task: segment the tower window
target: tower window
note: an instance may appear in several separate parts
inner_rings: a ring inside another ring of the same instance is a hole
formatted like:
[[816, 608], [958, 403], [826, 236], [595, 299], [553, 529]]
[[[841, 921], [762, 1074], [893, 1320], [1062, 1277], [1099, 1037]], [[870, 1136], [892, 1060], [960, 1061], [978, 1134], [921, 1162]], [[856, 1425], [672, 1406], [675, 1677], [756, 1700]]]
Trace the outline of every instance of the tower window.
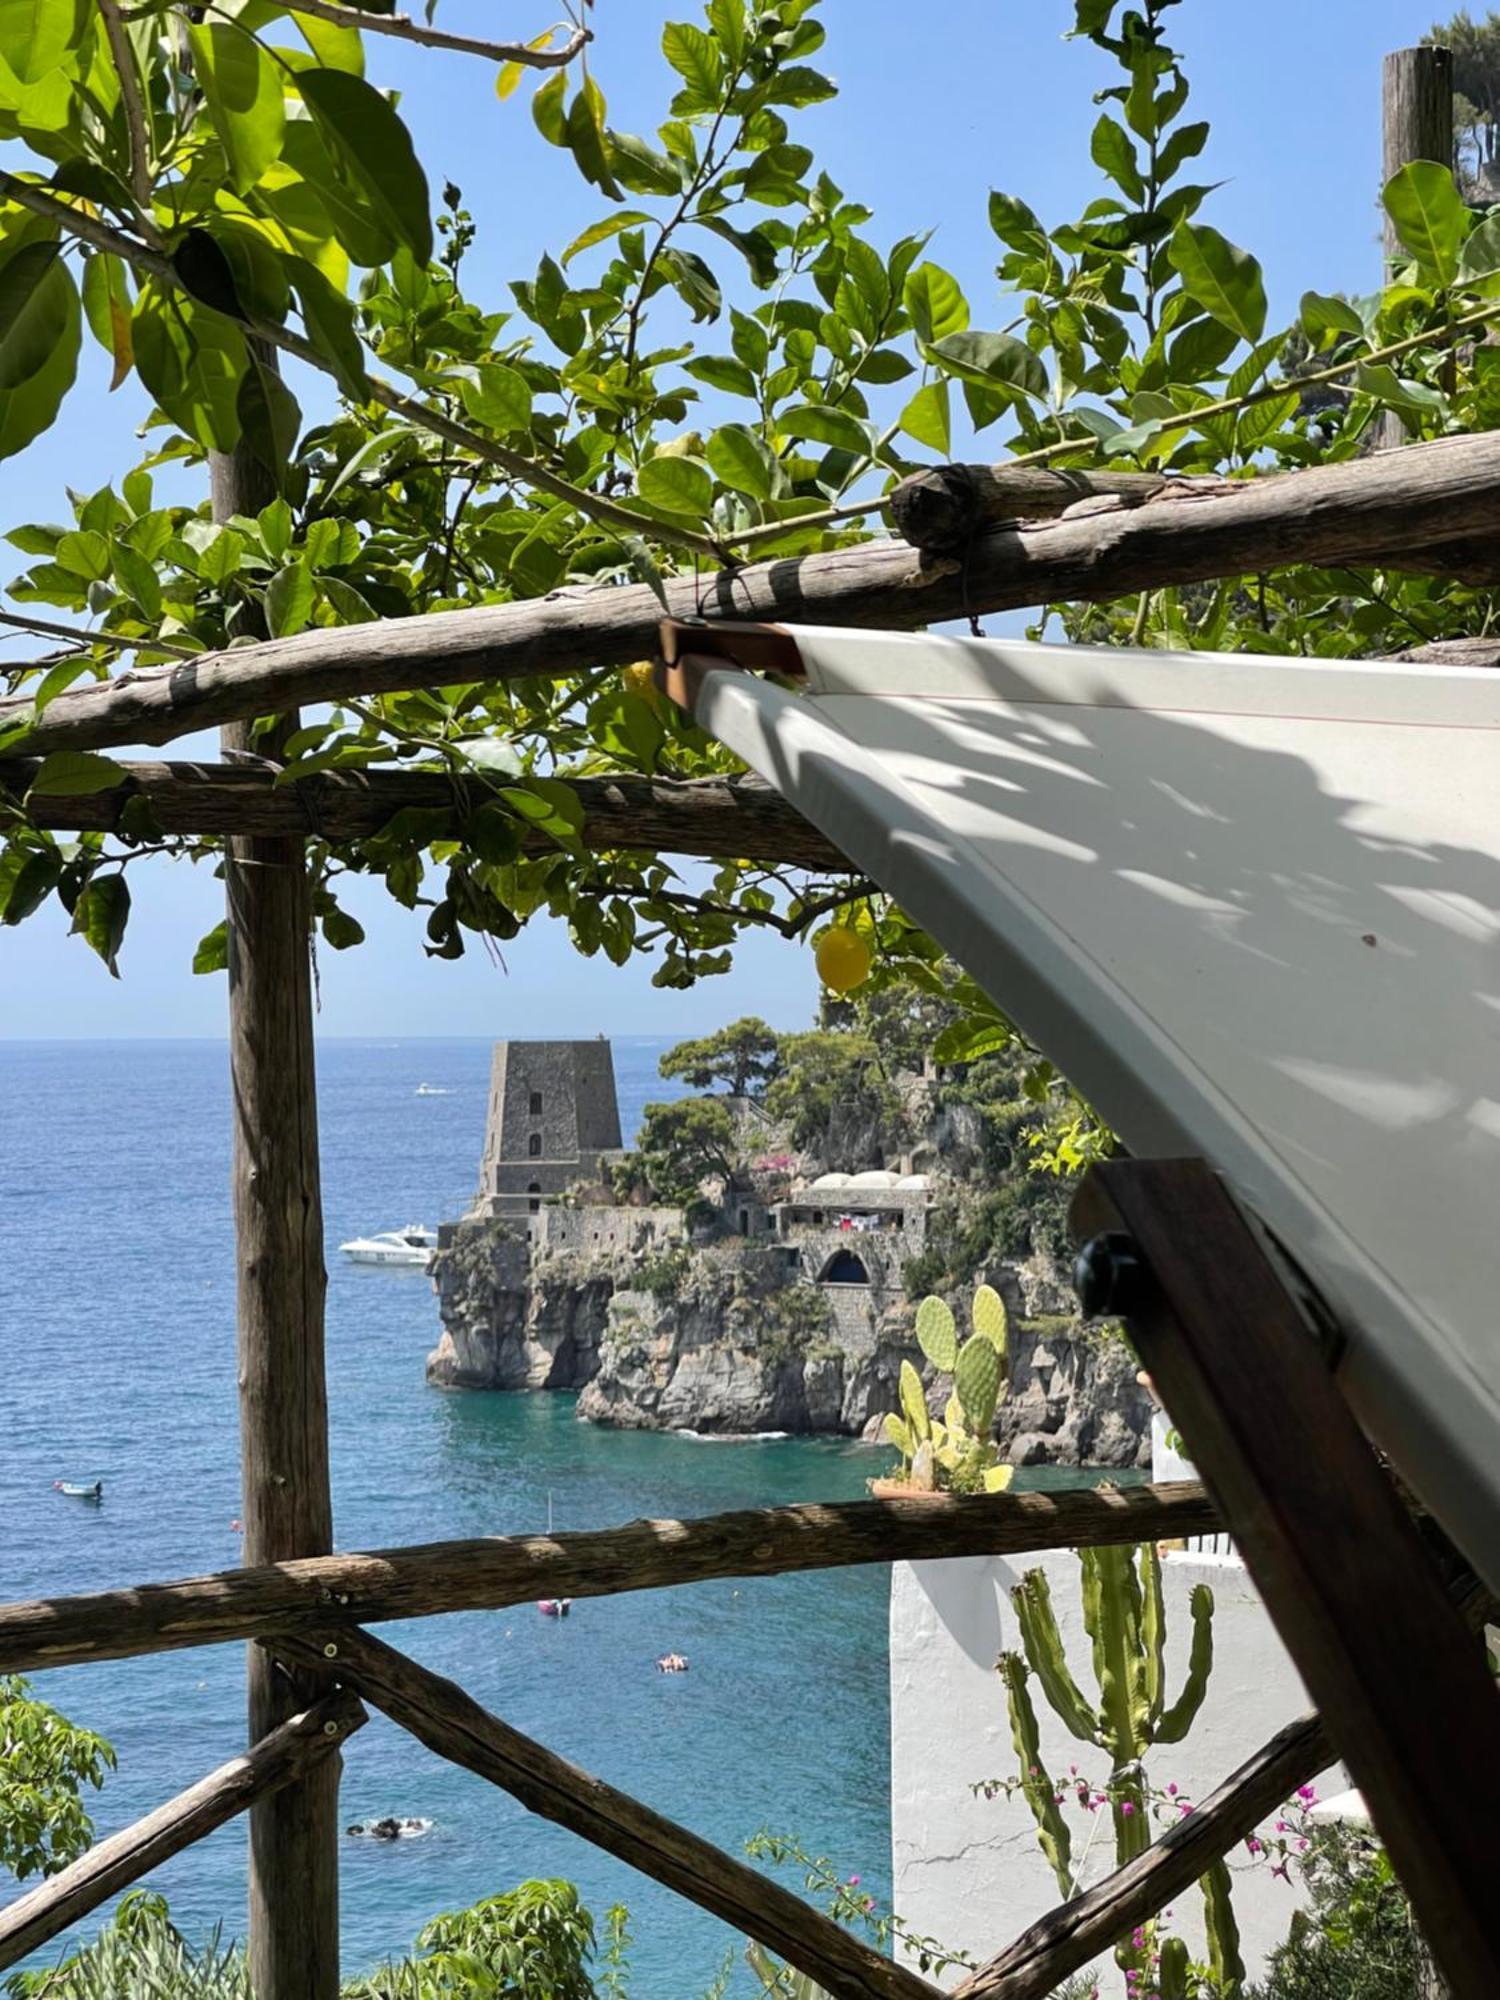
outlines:
[[534, 1117], [541, 1115], [543, 1107], [542, 1093], [533, 1090], [530, 1094], [529, 1107], [530, 1115]]
[[541, 1191], [540, 1184], [533, 1182], [528, 1185], [529, 1205], [529, 1212], [534, 1213], [539, 1212], [541, 1207], [540, 1195]]
[[540, 1158], [542, 1150], [542, 1139], [540, 1133], [532, 1133], [528, 1139], [528, 1157]]

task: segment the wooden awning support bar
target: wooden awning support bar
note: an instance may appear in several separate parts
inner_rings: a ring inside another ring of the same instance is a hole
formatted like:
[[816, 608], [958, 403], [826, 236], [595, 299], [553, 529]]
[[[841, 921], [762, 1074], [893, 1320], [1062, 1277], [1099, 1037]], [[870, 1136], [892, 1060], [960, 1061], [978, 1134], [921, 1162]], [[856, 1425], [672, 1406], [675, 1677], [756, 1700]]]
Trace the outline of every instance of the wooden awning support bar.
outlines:
[[744, 1510], [687, 1520], [642, 1520], [602, 1531], [451, 1542], [306, 1559], [97, 1593], [0, 1605], [0, 1673], [27, 1671], [252, 1638], [336, 1622], [386, 1621], [453, 1611], [500, 1608], [542, 1597], [610, 1595], [733, 1576], [770, 1575], [904, 1560], [1014, 1553], [1075, 1546], [1128, 1544], [1216, 1532], [1220, 1519], [1199, 1486], [1183, 1485], [972, 1496], [942, 1495]]
[[[1142, 590], [1308, 564], [1387, 565], [1489, 583], [1500, 573], [1500, 431], [1415, 445], [1373, 457], [1200, 489], [1173, 482], [1139, 506], [1092, 500], [1089, 511], [1052, 521], [995, 527], [973, 539], [962, 555], [927, 556], [898, 541], [876, 542], [665, 582], [665, 605], [647, 585], [593, 587], [520, 602], [316, 631], [131, 673], [57, 695], [12, 752], [29, 754], [164, 742], [203, 727], [326, 701], [470, 681], [494, 682], [622, 664], [654, 656], [662, 609], [675, 618], [910, 629], [972, 612], [982, 614], [1064, 600], [1105, 601]], [[0, 700], [0, 728], [32, 717], [29, 697]]]
[[1074, 1231], [1090, 1238], [1100, 1308], [1125, 1312], [1136, 1349], [1216, 1498], [1267, 1608], [1363, 1795], [1455, 2000], [1492, 2000], [1500, 1990], [1500, 1940], [1493, 1921], [1493, 1817], [1489, 1788], [1500, 1769], [1500, 1699], [1482, 1653], [1410, 1516], [1356, 1421], [1283, 1274], [1222, 1182], [1201, 1159], [1109, 1161], [1093, 1168], [1074, 1199]]
[[253, 1746], [127, 1828], [93, 1845], [77, 1860], [0, 1911], [0, 1971], [17, 1963], [115, 1894], [265, 1797], [294, 1782], [337, 1750], [368, 1718], [355, 1694], [341, 1688], [306, 1711], [286, 1721]]

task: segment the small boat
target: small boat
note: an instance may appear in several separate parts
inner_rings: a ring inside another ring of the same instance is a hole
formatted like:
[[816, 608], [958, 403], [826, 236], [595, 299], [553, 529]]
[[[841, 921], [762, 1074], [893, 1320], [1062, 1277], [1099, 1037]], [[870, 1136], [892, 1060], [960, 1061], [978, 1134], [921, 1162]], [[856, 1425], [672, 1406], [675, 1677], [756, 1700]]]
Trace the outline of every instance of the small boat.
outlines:
[[572, 1602], [570, 1598], [549, 1599], [537, 1601], [537, 1609], [543, 1617], [566, 1617], [570, 1613]]
[[101, 1480], [97, 1480], [90, 1484], [58, 1480], [53, 1483], [55, 1489], [66, 1496], [98, 1502], [102, 1499], [103, 1486]]
[[338, 1247], [353, 1262], [426, 1269], [437, 1246], [437, 1233], [422, 1225], [408, 1225], [405, 1229], [352, 1239]]
[[684, 1673], [689, 1671], [689, 1663], [686, 1656], [673, 1652], [658, 1658], [655, 1664], [658, 1672], [665, 1673]]
[[433, 1097], [453, 1094], [451, 1088], [433, 1085], [423, 1082], [416, 1087], [414, 1094], [423, 1097]]

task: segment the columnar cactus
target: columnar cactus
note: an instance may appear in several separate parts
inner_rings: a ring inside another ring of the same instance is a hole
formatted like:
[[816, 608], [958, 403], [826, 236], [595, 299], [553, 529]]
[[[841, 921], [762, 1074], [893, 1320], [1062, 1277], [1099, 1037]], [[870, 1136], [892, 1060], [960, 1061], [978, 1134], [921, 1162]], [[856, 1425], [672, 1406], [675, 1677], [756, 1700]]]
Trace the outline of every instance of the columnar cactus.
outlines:
[[[1142, 1759], [1153, 1745], [1181, 1742], [1201, 1708], [1213, 1662], [1213, 1595], [1206, 1585], [1195, 1586], [1190, 1597], [1192, 1632], [1188, 1670], [1175, 1701], [1167, 1701], [1164, 1649], [1166, 1637], [1159, 1554], [1150, 1543], [1137, 1550], [1117, 1547], [1081, 1550], [1083, 1617], [1092, 1648], [1098, 1699], [1087, 1699], [1069, 1667], [1044, 1570], [1029, 1570], [1012, 1593], [1025, 1653], [1007, 1652], [999, 1662], [1022, 1779], [1020, 1788], [1037, 1822], [1039, 1841], [1066, 1897], [1074, 1893], [1067, 1836], [1057, 1802], [1061, 1792], [1045, 1768], [1029, 1681], [1034, 1677], [1053, 1711], [1076, 1739], [1099, 1746], [1111, 1760], [1108, 1793], [1120, 1866], [1144, 1851], [1151, 1839]], [[1243, 1977], [1226, 1870], [1207, 1875], [1202, 1883], [1212, 1954], [1226, 1993]], [[1121, 1944], [1116, 1956], [1126, 1969], [1146, 1970], [1151, 1942]]]
[[923, 1300], [916, 1317], [916, 1335], [925, 1356], [939, 1372], [953, 1375], [955, 1385], [940, 1422], [930, 1419], [921, 1377], [911, 1362], [902, 1362], [900, 1381], [901, 1416], [886, 1416], [886, 1435], [902, 1454], [902, 1477], [914, 1490], [1002, 1491], [1011, 1483], [1012, 1467], [1000, 1464], [991, 1434], [996, 1410], [1009, 1374], [1007, 1315], [1003, 1301], [991, 1287], [982, 1284], [973, 1298], [973, 1336], [960, 1345], [952, 1310], [937, 1296]]

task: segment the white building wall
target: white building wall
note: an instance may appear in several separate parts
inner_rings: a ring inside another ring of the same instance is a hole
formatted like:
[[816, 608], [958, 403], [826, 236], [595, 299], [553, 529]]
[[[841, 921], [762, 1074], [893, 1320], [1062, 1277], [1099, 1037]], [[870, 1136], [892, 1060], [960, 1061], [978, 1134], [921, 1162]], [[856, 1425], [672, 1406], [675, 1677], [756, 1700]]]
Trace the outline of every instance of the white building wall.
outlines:
[[[1009, 1593], [1026, 1569], [1046, 1570], [1069, 1662], [1087, 1699], [1095, 1690], [1090, 1648], [1082, 1623], [1076, 1555], [1063, 1551], [1010, 1559], [973, 1558], [895, 1566], [890, 1609], [893, 1882], [895, 1908], [911, 1930], [984, 1959], [1002, 1948], [1059, 1900], [1056, 1878], [1038, 1848], [1034, 1821], [1023, 1799], [975, 1797], [976, 1781], [1017, 1775], [1005, 1697], [995, 1666], [999, 1653], [1022, 1648]], [[1202, 1800], [1273, 1733], [1311, 1704], [1238, 1558], [1170, 1552], [1163, 1560], [1169, 1700], [1175, 1697], [1186, 1669], [1190, 1589], [1204, 1581], [1215, 1593], [1215, 1662], [1204, 1704], [1184, 1744], [1153, 1750], [1146, 1763], [1152, 1785], [1176, 1783], [1186, 1798]], [[1256, 1978], [1271, 1947], [1284, 1939], [1299, 1894], [1240, 1849], [1229, 1857], [1246, 1969]], [[1032, 1679], [1044, 1758], [1055, 1780], [1074, 1766], [1101, 1785], [1109, 1774], [1104, 1752], [1076, 1741], [1054, 1715]], [[1113, 1869], [1113, 1843], [1108, 1814], [1068, 1809], [1075, 1865], [1085, 1888]], [[1201, 1898], [1196, 1888], [1173, 1905], [1173, 1929], [1202, 1951]], [[1108, 1959], [1100, 1961], [1104, 1995], [1124, 1994], [1123, 1977]], [[1331, 1770], [1319, 1783], [1322, 1793], [1340, 1789], [1348, 1779]]]

